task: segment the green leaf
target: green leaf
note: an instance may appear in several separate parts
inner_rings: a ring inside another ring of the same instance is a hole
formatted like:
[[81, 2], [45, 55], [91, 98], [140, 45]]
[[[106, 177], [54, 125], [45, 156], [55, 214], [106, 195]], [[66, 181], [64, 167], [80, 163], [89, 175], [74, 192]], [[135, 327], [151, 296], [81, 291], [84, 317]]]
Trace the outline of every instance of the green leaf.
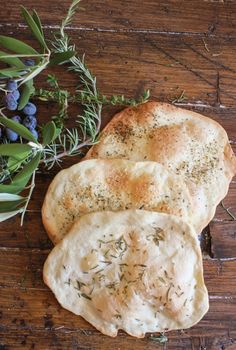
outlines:
[[15, 144], [11, 144], [1, 145], [0, 148], [0, 155], [8, 156], [7, 164], [7, 168], [10, 172], [10, 173], [14, 172], [21, 166], [22, 162], [26, 161], [30, 154], [32, 149], [29, 145], [17, 143]]
[[21, 92], [21, 95], [18, 106], [18, 110], [22, 110], [28, 102], [30, 98], [30, 97], [34, 92], [35, 90], [33, 84], [33, 79], [29, 79], [31, 80], [26, 81]]
[[28, 150], [27, 152], [21, 153], [20, 154], [18, 158], [10, 157], [8, 159], [7, 165], [8, 169], [11, 173], [14, 172], [21, 166], [22, 162], [23, 162], [29, 157], [30, 153]]
[[147, 100], [150, 98], [150, 90], [148, 89], [149, 90], [145, 90], [143, 97], [146, 101]]
[[12, 201], [1, 201], [0, 204], [0, 213], [3, 213], [15, 210], [22, 204], [26, 202], [26, 200], [24, 197], [23, 199]]
[[1, 69], [0, 71], [0, 75], [12, 78], [13, 77], [18, 77], [24, 74], [25, 74], [26, 71], [21, 69], [15, 68], [16, 69], [12, 68], [4, 68], [6, 69]]
[[25, 69], [26, 68], [22, 61], [18, 58], [16, 57], [12, 57], [7, 53], [3, 51], [0, 51], [0, 61], [1, 61], [8, 64], [12, 66], [14, 66], [21, 69]]
[[37, 141], [29, 130], [21, 124], [14, 121], [8, 118], [0, 116], [0, 123], [16, 132], [18, 134], [25, 139], [29, 141], [31, 141], [38, 144], [38, 142]]
[[38, 166], [41, 158], [41, 152], [38, 152], [34, 158], [28, 163], [24, 166], [22, 170], [14, 177], [12, 183], [15, 184], [22, 181], [26, 181], [26, 183], [25, 183], [26, 185], [31, 176]]
[[27, 44], [19, 40], [6, 36], [0, 35], [0, 45], [9, 50], [19, 54], [28, 54], [37, 55], [38, 53], [36, 50]]
[[18, 195], [6, 193], [0, 193], [0, 202], [9, 201], [14, 201], [24, 199], [24, 197]]
[[46, 44], [43, 36], [42, 33], [38, 27], [38, 26], [31, 15], [30, 14], [24, 6], [21, 6], [21, 13], [35, 37], [41, 45], [43, 48], [47, 49], [47, 45]]
[[28, 81], [32, 79], [36, 76], [43, 70], [47, 67], [48, 63], [48, 61], [45, 61], [44, 64], [43, 64], [30, 72], [30, 74], [28, 74], [20, 84], [21, 85], [22, 85]]
[[42, 24], [41, 26], [41, 21], [36, 11], [37, 10], [33, 10], [33, 12], [32, 17], [35, 22], [37, 25], [42, 35], [44, 36], [43, 33]]
[[15, 176], [10, 184], [0, 184], [0, 193], [8, 193], [15, 194], [19, 193], [24, 189], [33, 173], [37, 168], [41, 158], [41, 152], [40, 152], [36, 154], [36, 155], [30, 162], [26, 164], [20, 172]]
[[8, 212], [7, 212], [0, 214], [0, 222], [2, 222], [18, 214], [19, 212], [20, 214], [23, 210], [23, 208], [21, 208], [14, 211]]
[[23, 153], [31, 151], [32, 147], [26, 144], [16, 143], [12, 143], [10, 144], [1, 144], [0, 147], [0, 155], [5, 156], [9, 156], [19, 159], [22, 153]]
[[50, 66], [52, 65], [56, 65], [61, 64], [67, 61], [74, 56], [75, 56], [76, 52], [74, 51], [65, 51], [67, 52], [63, 52], [54, 54], [53, 58], [50, 61]]
[[44, 126], [42, 131], [43, 139], [43, 145], [45, 145], [49, 144], [53, 141], [54, 141], [57, 136], [57, 131], [55, 123], [52, 121], [50, 121]]
[[60, 134], [62, 130], [62, 127], [56, 127], [56, 132], [54, 140], [55, 139], [60, 135]]
[[20, 182], [16, 184], [7, 184], [9, 185], [4, 184], [0, 184], [0, 193], [8, 193], [15, 194], [19, 193], [24, 189], [25, 185], [23, 181], [21, 182]]

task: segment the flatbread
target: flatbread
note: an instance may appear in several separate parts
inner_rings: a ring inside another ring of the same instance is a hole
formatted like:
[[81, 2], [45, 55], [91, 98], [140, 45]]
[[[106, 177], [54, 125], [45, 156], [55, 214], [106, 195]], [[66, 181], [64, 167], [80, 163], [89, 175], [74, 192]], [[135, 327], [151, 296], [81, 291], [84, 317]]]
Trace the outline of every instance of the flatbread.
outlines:
[[164, 168], [163, 166], [154, 162], [136, 162], [125, 160], [86, 160], [58, 173], [52, 182], [47, 192], [42, 209], [42, 217], [44, 225], [50, 238], [55, 244], [59, 242], [69, 230], [76, 219], [80, 216], [92, 212], [107, 210], [115, 211], [124, 210], [131, 208], [164, 212], [180, 216], [187, 220], [192, 218], [194, 209], [192, 204], [192, 200], [188, 189], [182, 178]]
[[230, 181], [236, 172], [236, 159], [230, 146], [226, 132], [220, 125], [211, 119], [196, 113], [163, 103], [151, 102], [131, 108], [127, 108], [115, 115], [111, 121], [102, 132], [99, 143], [92, 147], [84, 159], [95, 158], [122, 158], [137, 161], [155, 161], [162, 164], [167, 168], [184, 177], [185, 181], [188, 181], [190, 190], [195, 206], [196, 211], [193, 223], [199, 233], [209, 222], [214, 216], [216, 207], [227, 193]]
[[203, 281], [202, 258], [198, 242], [193, 229], [181, 219], [172, 215], [141, 210], [128, 210], [120, 212], [105, 212], [93, 213], [83, 216], [75, 223], [70, 232], [50, 253], [45, 263], [43, 271], [44, 280], [64, 308], [82, 317], [104, 334], [114, 337], [120, 328], [134, 337], [144, 337], [146, 332], [160, 332], [164, 331], [189, 328], [198, 322], [208, 310], [208, 293]]

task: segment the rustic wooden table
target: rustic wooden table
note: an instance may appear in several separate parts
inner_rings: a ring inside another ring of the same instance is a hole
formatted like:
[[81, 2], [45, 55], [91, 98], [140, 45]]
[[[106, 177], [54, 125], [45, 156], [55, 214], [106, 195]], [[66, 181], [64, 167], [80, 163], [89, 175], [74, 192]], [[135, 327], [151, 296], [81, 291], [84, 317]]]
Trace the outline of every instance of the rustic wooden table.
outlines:
[[[153, 100], [172, 101], [185, 90], [186, 99], [175, 104], [209, 116], [220, 122], [227, 131], [233, 147], [236, 152], [236, 2], [227, 0], [222, 1], [128, 0], [83, 1], [81, 11], [77, 14], [69, 30], [81, 54], [86, 51], [88, 64], [97, 77], [99, 86], [104, 94], [123, 93], [129, 96], [137, 96], [144, 88], [150, 88]], [[0, 349], [45, 349], [99, 349], [104, 350], [117, 349], [156, 349], [165, 347], [151, 341], [148, 335], [145, 339], [135, 339], [122, 332], [114, 339], [102, 335], [84, 320], [61, 308], [52, 294], [42, 281], [42, 266], [52, 246], [48, 239], [41, 222], [40, 209], [48, 185], [58, 169], [48, 172], [42, 172], [37, 178], [37, 185], [30, 208], [23, 227], [19, 227], [19, 217], [0, 225]], [[236, 350], [236, 275], [236, 223], [220, 205], [215, 217], [205, 231], [209, 239], [204, 260], [205, 278], [210, 297], [210, 310], [201, 322], [191, 329], [179, 332], [169, 332], [166, 350]], [[70, 0], [40, 0], [1, 0], [0, 21], [0, 34], [11, 35], [32, 43], [32, 39], [19, 14], [19, 5], [23, 4], [30, 9], [36, 8], [43, 21], [46, 34], [49, 38], [52, 30], [57, 27], [69, 4]], [[229, 194], [224, 201], [225, 206], [236, 214], [236, 180], [230, 184]], [[54, 105], [45, 108], [43, 104], [39, 108], [39, 120], [46, 120], [53, 112]], [[66, 74], [62, 76], [64, 85], [68, 87], [75, 86], [76, 81]], [[104, 113], [104, 125], [109, 119], [113, 112], [107, 109]], [[75, 163], [78, 159], [72, 159], [63, 166]]]

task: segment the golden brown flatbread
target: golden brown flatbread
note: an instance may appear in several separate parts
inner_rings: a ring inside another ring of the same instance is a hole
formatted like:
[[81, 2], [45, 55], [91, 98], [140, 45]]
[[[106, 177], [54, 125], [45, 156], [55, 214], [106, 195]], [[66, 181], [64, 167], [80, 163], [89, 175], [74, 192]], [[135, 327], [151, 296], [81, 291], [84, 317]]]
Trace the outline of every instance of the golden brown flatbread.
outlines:
[[99, 143], [93, 146], [87, 154], [85, 159], [94, 158], [106, 159], [119, 158], [137, 161], [156, 161], [177, 174], [182, 175], [187, 182], [195, 205], [195, 223], [198, 233], [207, 225], [214, 215], [217, 204], [222, 200], [227, 193], [230, 181], [236, 172], [236, 159], [230, 146], [226, 132], [220, 125], [211, 119], [190, 111], [178, 108], [169, 104], [153, 102], [148, 102], [137, 107], [127, 108], [115, 115], [111, 121], [102, 132]]
[[109, 210], [114, 211], [125, 210], [131, 208], [170, 213], [181, 217], [185, 219], [194, 221], [193, 214], [194, 209], [189, 191], [181, 176], [178, 176], [155, 162], [136, 162], [125, 160], [88, 160], [77, 164], [69, 168], [58, 173], [52, 182], [47, 192], [42, 209], [42, 217], [44, 225], [50, 238], [55, 244], [59, 242], [69, 230], [74, 222], [78, 217], [91, 212]]

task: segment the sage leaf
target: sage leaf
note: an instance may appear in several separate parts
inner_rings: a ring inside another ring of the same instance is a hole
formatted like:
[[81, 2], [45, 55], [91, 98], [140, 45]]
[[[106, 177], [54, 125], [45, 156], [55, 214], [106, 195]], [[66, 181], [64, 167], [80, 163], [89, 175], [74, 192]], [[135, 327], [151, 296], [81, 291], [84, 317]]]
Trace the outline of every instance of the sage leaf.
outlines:
[[12, 57], [7, 53], [3, 51], [0, 51], [0, 61], [1, 61], [10, 65], [10, 66], [14, 66], [21, 69], [25, 69], [25, 66], [21, 60], [17, 57]]
[[0, 71], [0, 75], [3, 76], [12, 78], [15, 77], [19, 77], [24, 74], [28, 72], [18, 68], [13, 69], [15, 68], [4, 68], [6, 69], [1, 69]]
[[38, 53], [36, 50], [27, 44], [19, 40], [6, 36], [0, 35], [0, 45], [9, 50], [19, 54], [28, 54], [37, 55]]
[[43, 139], [43, 145], [45, 145], [49, 144], [53, 141], [54, 141], [57, 136], [57, 131], [55, 123], [52, 121], [50, 121], [44, 126], [42, 131]]
[[11, 173], [16, 171], [27, 158], [29, 157], [30, 153], [28, 150], [27, 152], [23, 152], [19, 154], [16, 155], [19, 157], [10, 157], [8, 158], [7, 167], [8, 169]]
[[22, 15], [27, 23], [33, 34], [38, 41], [41, 45], [43, 48], [47, 49], [47, 45], [46, 44], [43, 36], [42, 33], [38, 27], [38, 26], [31, 15], [30, 14], [24, 6], [21, 6], [21, 11]]
[[56, 65], [64, 63], [74, 56], [75, 56], [76, 52], [74, 51], [65, 51], [67, 52], [62, 52], [54, 54], [53, 58], [51, 59], [50, 60], [50, 65], [49, 63], [50, 67], [52, 65]]
[[15, 194], [19, 193], [24, 189], [25, 185], [26, 184], [22, 181], [23, 182], [19, 182], [16, 184], [0, 184], [0, 193], [6, 193]]
[[26, 127], [21, 124], [14, 121], [8, 118], [0, 116], [0, 123], [7, 127], [11, 129], [25, 139], [33, 142], [37, 144], [39, 143], [37, 141], [32, 134]]
[[12, 183], [14, 184], [22, 181], [26, 181], [26, 183], [25, 183], [26, 185], [28, 181], [32, 174], [36, 169], [38, 166], [39, 162], [41, 158], [41, 152], [38, 152], [34, 158], [28, 163], [24, 166], [22, 170], [14, 177]]
[[41, 24], [41, 21], [36, 11], [37, 10], [33, 10], [33, 12], [32, 17], [35, 22], [37, 25], [40, 31], [44, 38], [42, 26]]
[[62, 130], [62, 127], [56, 127], [56, 132], [54, 140], [59, 136]]
[[15, 210], [21, 205], [26, 202], [26, 200], [24, 197], [23, 199], [12, 201], [0, 201], [0, 213], [8, 212], [11, 211]]
[[0, 155], [5, 156], [10, 156], [18, 159], [20, 158], [22, 153], [28, 152], [32, 149], [30, 145], [17, 143], [13, 143], [11, 144], [1, 144], [0, 147]]
[[37, 168], [41, 158], [41, 152], [40, 152], [36, 154], [36, 155], [30, 162], [26, 164], [20, 172], [15, 176], [10, 184], [0, 184], [0, 193], [6, 193], [17, 194], [23, 190], [24, 189], [33, 173]]
[[0, 222], [2, 222], [18, 214], [19, 212], [20, 214], [23, 210], [23, 208], [19, 208], [21, 209], [16, 209], [18, 210], [2, 213], [0, 215]]
[[43, 70], [47, 67], [48, 63], [48, 61], [45, 61], [44, 64], [43, 64], [30, 72], [24, 79], [20, 84], [19, 86], [22, 85], [28, 81], [32, 79], [36, 76]]
[[25, 107], [29, 100], [31, 95], [33, 94], [35, 90], [33, 84], [33, 79], [29, 79], [31, 80], [26, 81], [21, 92], [21, 95], [18, 106], [18, 110], [22, 110]]
[[18, 195], [6, 193], [0, 193], [0, 202], [7, 201], [12, 201], [24, 199], [24, 197]]

